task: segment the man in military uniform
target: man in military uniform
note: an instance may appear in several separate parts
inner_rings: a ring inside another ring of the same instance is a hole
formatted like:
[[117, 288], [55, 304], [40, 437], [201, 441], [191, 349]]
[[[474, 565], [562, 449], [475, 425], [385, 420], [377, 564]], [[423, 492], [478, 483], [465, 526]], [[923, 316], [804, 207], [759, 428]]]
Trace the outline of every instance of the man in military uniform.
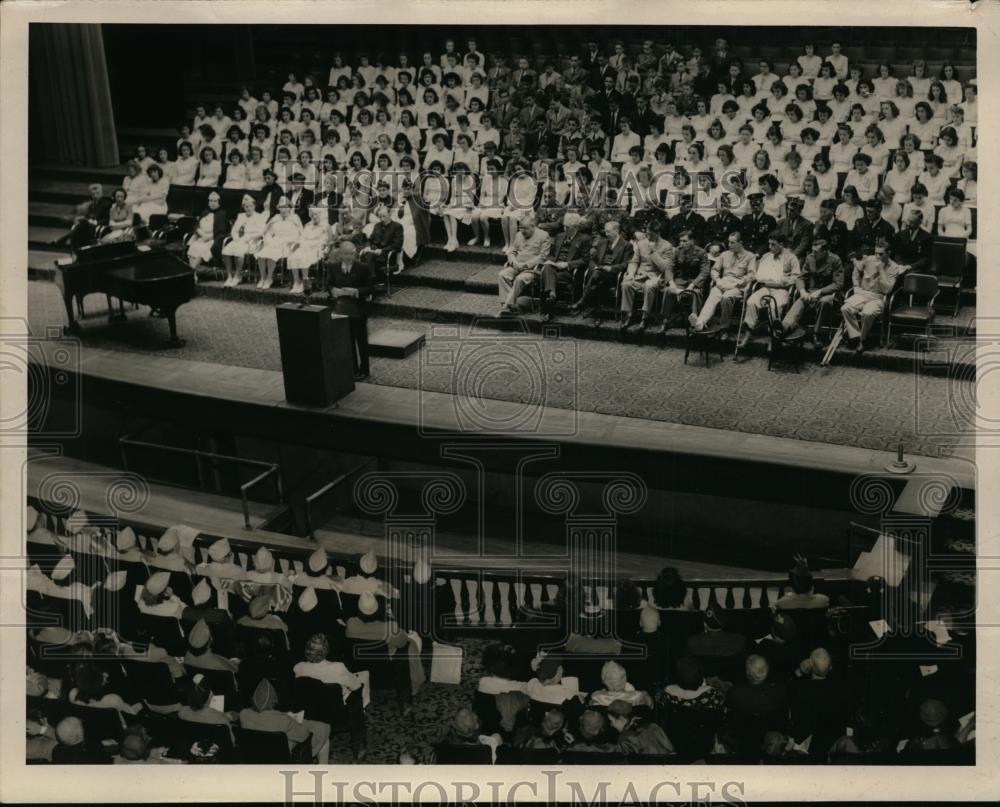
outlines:
[[841, 307], [841, 311], [849, 347], [853, 344], [858, 355], [863, 352], [865, 340], [874, 322], [883, 311], [886, 297], [892, 290], [903, 268], [889, 259], [889, 243], [881, 239], [875, 243], [874, 253], [853, 261], [854, 267], [852, 281], [854, 290]]
[[688, 317], [692, 330], [699, 331], [704, 329], [720, 304], [722, 308], [720, 318], [721, 324], [728, 328], [733, 304], [745, 294], [747, 288], [753, 281], [756, 263], [756, 255], [743, 248], [741, 233], [737, 230], [728, 235], [728, 249], [720, 255], [714, 268], [710, 269], [711, 287], [701, 313]]
[[799, 323], [806, 310], [816, 310], [816, 316], [812, 331], [816, 344], [827, 308], [836, 301], [837, 295], [843, 292], [844, 268], [841, 258], [829, 251], [827, 243], [823, 237], [813, 239], [811, 252], [802, 264], [802, 272], [795, 282], [799, 295], [789, 308], [782, 321], [782, 327], [787, 331], [794, 329]]
[[737, 346], [743, 348], [758, 325], [765, 297], [773, 297], [780, 312], [788, 302], [791, 289], [796, 283], [800, 274], [799, 261], [787, 247], [784, 236], [776, 230], [771, 233], [768, 241], [769, 249], [758, 261], [755, 279], [762, 286], [746, 300], [744, 316], [745, 328]]
[[744, 248], [752, 252], [759, 258], [767, 252], [770, 233], [777, 228], [776, 219], [763, 211], [763, 193], [755, 192], [747, 196], [751, 211], [741, 220], [741, 234]]
[[813, 239], [821, 238], [826, 241], [828, 251], [838, 256], [842, 262], [846, 262], [850, 245], [850, 236], [845, 223], [834, 216], [838, 204], [835, 199], [830, 198], [822, 201], [820, 205], [819, 219], [814, 228]]
[[852, 235], [852, 256], [861, 257], [873, 254], [875, 250], [876, 241], [883, 240], [891, 244], [895, 236], [895, 231], [891, 224], [881, 217], [882, 202], [875, 197], [864, 202], [865, 214], [864, 218], [856, 222]]
[[[651, 320], [657, 292], [673, 279], [674, 250], [671, 244], [661, 236], [662, 225], [658, 217], [652, 216], [647, 222], [645, 239], [638, 239], [633, 255], [622, 282], [621, 325], [622, 331], [635, 326], [636, 333], [643, 333]], [[643, 292], [643, 307], [641, 319], [637, 319], [633, 311], [633, 300], [637, 292]]]
[[550, 238], [554, 238], [563, 228], [563, 219], [567, 208], [559, 203], [555, 186], [549, 185], [535, 215], [536, 227], [546, 233]]
[[668, 231], [665, 235], [674, 244], [679, 243], [680, 232], [686, 231], [690, 233], [692, 242], [699, 246], [703, 246], [706, 223], [704, 218], [693, 210], [693, 194], [683, 194], [679, 201], [679, 212], [669, 220]]
[[809, 254], [813, 235], [813, 227], [801, 214], [804, 204], [802, 197], [797, 195], [788, 195], [787, 200], [787, 214], [778, 225], [777, 229], [785, 238], [788, 244], [788, 249], [794, 254], [801, 264]]
[[542, 287], [542, 307], [543, 317], [546, 322], [551, 320], [557, 296], [557, 285], [559, 281], [572, 283], [574, 299], [578, 299], [583, 287], [583, 272], [588, 263], [590, 254], [590, 237], [582, 227], [583, 219], [576, 211], [570, 210], [565, 215], [563, 221], [564, 230], [553, 239], [550, 255], [543, 263], [541, 275]]
[[691, 231], [685, 230], [678, 234], [678, 245], [674, 255], [673, 277], [664, 285], [661, 312], [663, 319], [662, 332], [666, 333], [670, 326], [672, 315], [681, 295], [685, 294], [689, 299], [692, 316], [700, 310], [706, 291], [706, 284], [709, 278], [709, 260], [706, 251], [695, 243]]
[[705, 231], [705, 246], [715, 243], [719, 243], [725, 245], [729, 243], [729, 235], [734, 232], [739, 232], [741, 228], [741, 219], [734, 214], [731, 209], [731, 200], [728, 193], [722, 193], [719, 197], [719, 210], [707, 220]]

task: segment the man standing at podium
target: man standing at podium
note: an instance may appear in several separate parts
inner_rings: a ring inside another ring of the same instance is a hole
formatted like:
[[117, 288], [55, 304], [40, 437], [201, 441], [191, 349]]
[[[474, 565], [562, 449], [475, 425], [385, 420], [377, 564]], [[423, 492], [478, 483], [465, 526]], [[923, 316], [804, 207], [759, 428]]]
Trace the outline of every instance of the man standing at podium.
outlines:
[[331, 266], [329, 294], [333, 300], [336, 313], [349, 317], [349, 321], [352, 343], [352, 356], [356, 381], [363, 381], [369, 377], [368, 333], [367, 328], [368, 302], [373, 290], [373, 276], [371, 268], [365, 263], [356, 260], [356, 248], [353, 243], [346, 241], [341, 244], [339, 251], [339, 262]]

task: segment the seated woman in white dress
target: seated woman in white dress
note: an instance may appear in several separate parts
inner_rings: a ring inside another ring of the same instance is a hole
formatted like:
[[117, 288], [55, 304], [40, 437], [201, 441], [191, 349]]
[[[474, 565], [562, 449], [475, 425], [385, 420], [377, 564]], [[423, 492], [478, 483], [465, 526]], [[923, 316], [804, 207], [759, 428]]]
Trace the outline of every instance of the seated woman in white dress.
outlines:
[[221, 206], [221, 195], [216, 191], [211, 191], [208, 197], [208, 207], [198, 218], [198, 224], [187, 245], [187, 256], [188, 262], [192, 269], [197, 270], [202, 263], [211, 261], [214, 253], [225, 236], [227, 229], [227, 218], [225, 210]]
[[965, 201], [968, 206], [973, 207], [977, 207], [977, 188], [978, 166], [977, 162], [971, 160], [963, 162], [961, 169], [961, 178], [957, 184], [957, 188], [961, 190], [965, 196]]
[[198, 174], [196, 184], [199, 187], [217, 187], [222, 171], [222, 166], [217, 157], [217, 153], [213, 147], [209, 146], [204, 146], [200, 153], [198, 167]]
[[223, 189], [245, 190], [247, 186], [247, 175], [246, 166], [241, 152], [235, 149], [229, 151], [222, 184]]
[[256, 146], [252, 146], [249, 151], [248, 158], [244, 164], [246, 173], [245, 181], [247, 190], [259, 190], [263, 188], [264, 184], [264, 173], [270, 166], [269, 162], [265, 160], [262, 149]]
[[478, 203], [473, 211], [471, 224], [473, 236], [467, 244], [472, 247], [482, 238], [483, 246], [487, 247], [491, 246], [490, 235], [490, 222], [499, 219], [503, 212], [507, 193], [508, 179], [504, 176], [502, 161], [497, 158], [485, 160], [484, 171], [478, 197]]
[[178, 156], [173, 165], [171, 182], [176, 185], [185, 186], [195, 186], [198, 167], [198, 159], [194, 156], [192, 144], [186, 141], [181, 143], [178, 149]]
[[842, 200], [841, 204], [837, 206], [835, 213], [836, 220], [843, 221], [848, 231], [853, 231], [855, 225], [864, 215], [864, 210], [858, 193], [854, 187], [850, 185], [846, 185], [842, 191]]
[[300, 238], [302, 226], [298, 216], [294, 214], [290, 202], [285, 196], [278, 201], [278, 212], [269, 221], [263, 237], [263, 244], [257, 254], [258, 264], [261, 274], [256, 288], [269, 289], [273, 286], [273, 275], [278, 261], [288, 257], [292, 247]]
[[299, 239], [288, 254], [288, 267], [293, 277], [292, 293], [304, 293], [308, 269], [324, 257], [329, 247], [332, 233], [329, 223], [328, 208], [322, 204], [317, 204], [310, 207], [310, 219], [302, 229]]
[[164, 177], [162, 168], [154, 162], [146, 170], [147, 179], [142, 188], [142, 192], [135, 210], [143, 223], [148, 225], [151, 215], [164, 215], [168, 212], [167, 199], [170, 184], [168, 179]]
[[222, 246], [222, 259], [227, 275], [224, 286], [235, 286], [239, 284], [246, 255], [255, 254], [262, 244], [262, 238], [267, 226], [268, 221], [266, 212], [258, 212], [255, 199], [246, 193], [241, 202], [242, 209], [230, 231], [231, 239]]
[[937, 234], [944, 237], [969, 239], [972, 232], [972, 219], [970, 209], [965, 206], [965, 195], [959, 188], [951, 188], [946, 195], [946, 206], [939, 211], [937, 221]]
[[128, 204], [134, 208], [142, 194], [142, 187], [146, 181], [146, 177], [140, 165], [134, 160], [130, 160], [126, 165], [126, 175], [122, 181], [122, 187], [126, 192]]
[[524, 215], [533, 211], [538, 188], [536, 179], [531, 175], [527, 161], [520, 160], [513, 165], [509, 179], [506, 203], [501, 215], [501, 226], [504, 238], [504, 253], [509, 251], [518, 232], [519, 222]]
[[471, 226], [476, 202], [476, 180], [468, 165], [464, 162], [456, 162], [453, 167], [449, 202], [443, 213], [444, 221], [448, 237], [445, 250], [453, 253], [458, 247], [458, 226], [460, 222]]
[[132, 207], [127, 201], [127, 191], [123, 188], [117, 188], [113, 193], [113, 202], [109, 212], [108, 230], [100, 239], [100, 243], [104, 244], [120, 241], [131, 240], [134, 236], [132, 228], [133, 220], [133, 212]]

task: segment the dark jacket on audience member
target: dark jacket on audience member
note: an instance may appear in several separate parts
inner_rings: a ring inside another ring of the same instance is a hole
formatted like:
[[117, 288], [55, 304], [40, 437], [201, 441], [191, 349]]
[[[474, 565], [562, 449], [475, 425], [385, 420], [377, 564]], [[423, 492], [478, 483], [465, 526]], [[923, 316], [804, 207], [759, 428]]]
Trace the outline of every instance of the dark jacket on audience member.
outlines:
[[846, 261], [850, 248], [850, 234], [844, 222], [834, 218], [827, 225], [817, 221], [813, 233], [813, 239], [822, 238], [826, 239], [829, 251], [840, 257], [842, 261]]
[[897, 263], [910, 266], [913, 272], [923, 272], [927, 270], [930, 258], [931, 240], [930, 234], [918, 226], [914, 232], [904, 227], [892, 239], [891, 257]]
[[390, 220], [386, 225], [380, 221], [375, 223], [369, 241], [369, 246], [374, 249], [397, 252], [402, 249], [404, 233], [402, 225], [397, 221]]
[[759, 217], [755, 218], [752, 213], [748, 213], [742, 218], [740, 230], [744, 247], [759, 257], [768, 249], [768, 241], [770, 232], [776, 228], [777, 224], [775, 218], [766, 213], [762, 212]]

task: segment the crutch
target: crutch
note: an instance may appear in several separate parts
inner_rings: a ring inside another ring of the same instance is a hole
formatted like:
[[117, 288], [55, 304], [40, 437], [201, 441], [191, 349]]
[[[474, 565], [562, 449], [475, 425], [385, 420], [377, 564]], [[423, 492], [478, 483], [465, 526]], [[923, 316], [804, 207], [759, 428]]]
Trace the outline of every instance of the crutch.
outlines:
[[734, 360], [737, 358], [740, 344], [740, 339], [744, 325], [744, 321], [746, 316], [746, 303], [751, 289], [752, 283], [748, 283], [744, 290], [741, 303], [740, 318], [733, 356]]
[[846, 326], [842, 323], [834, 335], [819, 366], [828, 366], [836, 351], [839, 347], [843, 339], [846, 332]]

